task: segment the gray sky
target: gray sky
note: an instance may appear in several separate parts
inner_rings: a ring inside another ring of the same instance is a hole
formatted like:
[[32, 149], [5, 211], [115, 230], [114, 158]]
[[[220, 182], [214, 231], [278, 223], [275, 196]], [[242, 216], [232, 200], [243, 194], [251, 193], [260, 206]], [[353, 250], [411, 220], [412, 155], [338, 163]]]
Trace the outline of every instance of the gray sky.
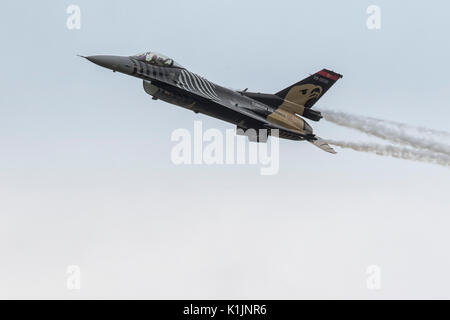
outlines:
[[[342, 150], [335, 157], [306, 143], [280, 141], [280, 174], [261, 177], [256, 166], [174, 166], [170, 160], [171, 134], [176, 128], [193, 128], [193, 120], [203, 120], [204, 128], [233, 128], [228, 124], [153, 99], [144, 92], [140, 80], [103, 69], [75, 56], [99, 54], [129, 55], [148, 50], [160, 51], [209, 80], [232, 88], [273, 93], [327, 66], [345, 75], [316, 105], [321, 107], [449, 131], [450, 46], [447, 40], [449, 3], [442, 1], [414, 3], [407, 1], [306, 1], [49, 1], [31, 2], [5, 1], [0, 12], [2, 49], [0, 136], [0, 298], [450, 298], [449, 255], [450, 171], [446, 168]], [[321, 137], [355, 140], [366, 138], [362, 135], [323, 121], [311, 124]], [[374, 263], [382, 268], [382, 290], [371, 291], [366, 288], [366, 268]], [[82, 290], [66, 289], [66, 267], [73, 264], [81, 267]], [[72, 3], [81, 7], [81, 30], [66, 29], [66, 7]], [[373, 3], [381, 8], [381, 30], [366, 29], [366, 8]]]

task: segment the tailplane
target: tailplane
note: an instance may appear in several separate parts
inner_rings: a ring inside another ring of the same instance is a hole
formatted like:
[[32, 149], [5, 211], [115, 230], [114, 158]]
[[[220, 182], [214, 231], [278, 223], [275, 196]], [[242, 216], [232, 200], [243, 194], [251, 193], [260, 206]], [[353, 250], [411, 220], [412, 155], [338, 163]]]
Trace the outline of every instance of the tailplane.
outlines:
[[309, 139], [308, 141], [317, 147], [325, 151], [330, 153], [335, 154], [337, 153], [326, 141], [319, 137], [315, 136], [314, 137], [313, 139]]

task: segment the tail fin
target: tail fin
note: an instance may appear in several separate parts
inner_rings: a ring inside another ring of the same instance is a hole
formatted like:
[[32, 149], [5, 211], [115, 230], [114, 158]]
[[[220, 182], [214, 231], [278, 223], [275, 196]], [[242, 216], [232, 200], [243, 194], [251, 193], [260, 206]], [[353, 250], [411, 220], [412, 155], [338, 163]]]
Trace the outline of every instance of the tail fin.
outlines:
[[342, 78], [342, 75], [326, 69], [324, 69], [282, 90], [275, 95], [280, 98], [303, 106], [306, 108], [311, 108], [339, 78]]

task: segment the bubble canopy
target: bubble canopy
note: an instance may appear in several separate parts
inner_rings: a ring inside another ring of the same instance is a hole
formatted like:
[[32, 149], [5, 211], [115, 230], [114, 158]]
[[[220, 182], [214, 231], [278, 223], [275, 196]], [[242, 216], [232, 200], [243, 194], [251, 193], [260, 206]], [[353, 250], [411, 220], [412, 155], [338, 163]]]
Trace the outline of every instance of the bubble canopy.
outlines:
[[131, 57], [143, 62], [159, 66], [184, 68], [183, 67], [172, 59], [162, 54], [154, 52], [146, 52], [144, 53], [143, 53], [131, 56]]

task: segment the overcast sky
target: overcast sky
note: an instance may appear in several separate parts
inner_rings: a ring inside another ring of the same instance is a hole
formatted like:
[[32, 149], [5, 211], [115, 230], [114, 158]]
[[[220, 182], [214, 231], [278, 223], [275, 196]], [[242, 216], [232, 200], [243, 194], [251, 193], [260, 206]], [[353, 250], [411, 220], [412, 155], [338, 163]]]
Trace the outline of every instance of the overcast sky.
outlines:
[[[150, 49], [166, 54], [192, 71], [229, 88], [273, 93], [325, 67], [345, 75], [316, 105], [321, 107], [449, 131], [450, 57], [448, 7], [447, 1], [420, 2], [400, 1], [81, 1], [3, 1], [0, 14], [2, 49], [0, 124], [0, 298], [405, 298], [449, 298], [450, 170], [443, 167], [338, 149], [335, 157], [306, 143], [287, 141], [280, 142], [280, 172], [273, 176], [261, 176], [257, 165], [174, 166], [170, 158], [172, 132], [178, 128], [193, 129], [194, 120], [202, 120], [204, 128], [233, 129], [232, 125], [153, 99], [143, 91], [141, 80], [106, 70], [76, 56], [99, 54], [130, 55]], [[359, 141], [367, 137], [324, 121], [310, 123], [322, 137]], [[366, 29], [366, 8], [373, 3], [381, 7], [381, 30]], [[81, 268], [81, 290], [67, 290], [66, 267], [73, 264]], [[68, 30], [66, 8], [73, 3], [81, 8], [81, 30]], [[372, 264], [381, 267], [381, 290], [368, 290], [366, 268]]]

